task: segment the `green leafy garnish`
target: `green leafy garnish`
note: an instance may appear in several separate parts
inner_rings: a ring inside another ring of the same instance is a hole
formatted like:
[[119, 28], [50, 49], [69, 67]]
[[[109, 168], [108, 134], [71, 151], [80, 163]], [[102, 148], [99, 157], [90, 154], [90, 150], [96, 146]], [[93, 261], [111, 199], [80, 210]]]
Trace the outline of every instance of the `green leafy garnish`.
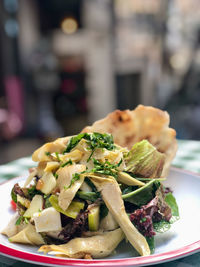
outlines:
[[108, 150], [113, 150], [115, 147], [113, 140], [113, 138], [111, 134], [106, 134], [108, 133], [103, 134], [99, 133], [82, 133], [78, 135], [71, 138], [67, 147], [64, 153], [67, 153], [71, 151], [81, 140], [81, 139], [85, 139], [87, 142], [88, 148], [92, 151], [88, 159], [88, 161], [90, 160], [96, 148], [104, 148]]
[[50, 156], [52, 154], [49, 152], [45, 152], [46, 157], [47, 156]]
[[72, 175], [72, 180], [71, 178], [70, 185], [68, 186], [64, 186], [64, 189], [69, 189], [75, 182], [76, 181], [80, 179], [80, 174], [78, 173], [76, 173]]
[[101, 163], [101, 162], [93, 158], [94, 167], [93, 169], [88, 171], [89, 172], [102, 174], [112, 176], [116, 178], [117, 178], [117, 169], [120, 165], [122, 162], [122, 158], [119, 163], [115, 164], [111, 164], [110, 162], [106, 161], [105, 163]]
[[59, 158], [59, 153], [57, 152], [55, 152], [56, 157], [59, 162], [61, 161], [60, 156]]
[[17, 220], [15, 224], [16, 225], [20, 225], [23, 220], [23, 216], [20, 216]]
[[30, 199], [32, 199], [35, 195], [39, 194], [42, 195], [42, 192], [38, 190], [37, 190], [35, 185], [31, 186], [30, 188], [28, 188], [27, 192], [28, 190], [28, 196], [26, 196]]
[[68, 165], [72, 165], [73, 163], [71, 159], [68, 160], [68, 161], [62, 164], [61, 163], [61, 167], [64, 167]]
[[58, 174], [57, 173], [53, 173], [54, 176], [57, 180], [58, 178]]
[[64, 152], [65, 153], [67, 153], [71, 151], [81, 140], [82, 139], [87, 135], [84, 133], [80, 133], [82, 134], [79, 134], [71, 138], [67, 147]]

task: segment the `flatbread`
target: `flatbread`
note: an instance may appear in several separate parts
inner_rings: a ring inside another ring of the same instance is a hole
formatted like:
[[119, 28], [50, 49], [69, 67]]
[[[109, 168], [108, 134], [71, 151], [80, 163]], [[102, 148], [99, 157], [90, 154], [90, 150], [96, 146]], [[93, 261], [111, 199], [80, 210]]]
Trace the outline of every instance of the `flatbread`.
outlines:
[[90, 126], [85, 127], [81, 132], [96, 132], [105, 133], [103, 132], [112, 133], [115, 143], [123, 147], [127, 147], [129, 149], [137, 142], [146, 139], [160, 151], [166, 155], [166, 159], [162, 174], [162, 177], [166, 177], [169, 171], [170, 166], [172, 161], [176, 154], [177, 148], [176, 133], [175, 129], [169, 128], [169, 114], [165, 111], [153, 107], [140, 105], [134, 110], [123, 110], [125, 111], [116, 110], [108, 115], [104, 118], [95, 122]]

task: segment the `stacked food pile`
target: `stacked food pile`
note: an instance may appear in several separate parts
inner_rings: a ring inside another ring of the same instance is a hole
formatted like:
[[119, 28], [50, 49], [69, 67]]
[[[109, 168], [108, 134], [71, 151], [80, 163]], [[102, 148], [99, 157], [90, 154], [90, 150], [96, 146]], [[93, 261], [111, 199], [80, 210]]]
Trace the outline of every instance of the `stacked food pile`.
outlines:
[[156, 232], [163, 232], [169, 229], [171, 224], [178, 219], [178, 208], [171, 189], [165, 187], [162, 182], [166, 178], [170, 164], [175, 155], [177, 147], [174, 130], [168, 127], [169, 123], [169, 117], [167, 113], [151, 107], [138, 106], [134, 111], [116, 111], [110, 114], [104, 119], [96, 122], [91, 126], [84, 129], [80, 134], [70, 137], [60, 138], [51, 143], [47, 143], [33, 153], [33, 160], [38, 162], [38, 166], [32, 170], [24, 185], [15, 184], [11, 192], [12, 198], [17, 206], [17, 211], [3, 233], [7, 235], [10, 241], [35, 245], [42, 245], [38, 251], [73, 258], [101, 258], [111, 254], [121, 241], [126, 238], [138, 252], [142, 256], [149, 255], [154, 249], [154, 239]]

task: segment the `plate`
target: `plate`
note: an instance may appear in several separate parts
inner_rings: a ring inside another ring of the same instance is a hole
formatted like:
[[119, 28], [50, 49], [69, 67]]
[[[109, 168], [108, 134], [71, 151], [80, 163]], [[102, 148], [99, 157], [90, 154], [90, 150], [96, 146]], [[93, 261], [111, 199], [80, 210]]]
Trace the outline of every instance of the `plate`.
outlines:
[[[138, 256], [132, 247], [124, 241], [120, 244], [112, 256], [102, 259], [95, 260], [69, 259], [42, 254], [37, 252], [37, 247], [25, 245], [9, 243], [8, 239], [4, 236], [0, 234], [0, 253], [4, 256], [27, 262], [48, 266], [86, 266], [86, 265], [94, 267], [101, 266], [143, 266], [151, 264], [156, 264], [174, 260], [200, 251], [200, 230], [199, 223], [200, 215], [199, 211], [200, 203], [200, 196], [199, 192], [200, 184], [200, 176], [186, 171], [175, 168], [171, 168], [169, 176], [165, 182], [166, 186], [170, 186], [173, 190], [176, 199], [179, 206], [180, 220], [173, 224], [170, 230], [163, 234], [157, 234], [155, 240], [156, 249], [154, 254], [149, 256]], [[10, 192], [13, 185], [18, 182], [22, 185], [25, 178], [21, 177], [10, 180], [0, 185], [0, 193], [1, 213], [0, 230], [6, 226], [13, 212], [10, 206]]]

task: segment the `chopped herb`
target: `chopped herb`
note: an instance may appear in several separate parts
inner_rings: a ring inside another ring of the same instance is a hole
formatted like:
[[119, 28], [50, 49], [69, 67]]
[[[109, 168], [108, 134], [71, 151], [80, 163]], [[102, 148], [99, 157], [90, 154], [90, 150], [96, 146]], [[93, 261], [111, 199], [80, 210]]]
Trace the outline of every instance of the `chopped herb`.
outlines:
[[46, 157], [47, 156], [50, 156], [52, 154], [49, 152], [45, 152]]
[[52, 205], [49, 200], [50, 196], [46, 198], [45, 201], [45, 208], [53, 207], [52, 206]]
[[23, 216], [20, 216], [17, 220], [15, 224], [16, 225], [20, 225], [23, 219]]
[[80, 133], [82, 134], [78, 134], [78, 135], [71, 138], [67, 147], [65, 151], [63, 152], [66, 153], [67, 153], [71, 151], [80, 141], [86, 134], [84, 133]]
[[72, 175], [72, 178], [69, 186], [64, 186], [64, 189], [67, 189], [71, 187], [75, 182], [76, 181], [80, 179], [80, 174], [78, 173], [76, 173]]
[[146, 220], [146, 217], [143, 217], [140, 221], [140, 223], [146, 222], [147, 218]]
[[73, 163], [71, 159], [68, 160], [68, 161], [62, 164], [61, 163], [61, 167], [64, 167], [68, 165], [72, 165]]
[[41, 196], [42, 192], [38, 190], [37, 190], [35, 185], [34, 185], [29, 188], [28, 189], [28, 193], [27, 197], [30, 199], [32, 199], [35, 195], [40, 194]]
[[87, 160], [88, 163], [91, 159], [95, 150], [96, 149], [93, 149], [88, 159]]
[[57, 180], [58, 178], [58, 174], [57, 173], [53, 173], [54, 176]]
[[87, 161], [90, 161], [93, 154], [95, 150], [95, 149], [100, 148], [106, 148], [108, 150], [113, 150], [115, 147], [113, 140], [113, 139], [112, 135], [108, 134], [94, 133], [92, 134], [88, 134], [90, 135], [86, 137], [88, 138], [85, 138], [89, 147], [92, 151]]
[[120, 167], [118, 166], [122, 163], [122, 159], [118, 164], [112, 164], [108, 161], [104, 162], [106, 163], [101, 163], [101, 162], [93, 158], [94, 167], [93, 169], [88, 171], [89, 172], [97, 173], [107, 175], [112, 176], [116, 178], [117, 178], [117, 167]]
[[59, 153], [57, 152], [55, 152], [56, 157], [59, 162], [61, 161], [60, 156], [59, 158]]
[[71, 138], [67, 147], [64, 153], [67, 153], [71, 151], [81, 140], [81, 139], [85, 139], [87, 142], [89, 149], [92, 151], [88, 159], [88, 161], [90, 160], [96, 148], [105, 148], [108, 150], [113, 150], [115, 147], [113, 140], [113, 138], [111, 134], [106, 134], [108, 133], [103, 134], [99, 133], [82, 133], [78, 135]]

